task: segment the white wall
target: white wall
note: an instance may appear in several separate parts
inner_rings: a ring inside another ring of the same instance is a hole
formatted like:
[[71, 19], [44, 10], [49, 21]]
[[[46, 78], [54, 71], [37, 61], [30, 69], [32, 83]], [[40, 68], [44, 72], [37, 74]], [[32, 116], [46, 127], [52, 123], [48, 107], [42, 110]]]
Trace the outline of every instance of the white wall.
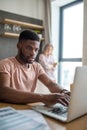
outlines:
[[10, 12], [22, 15], [31, 17], [41, 19], [43, 20], [45, 16], [44, 15], [44, 0], [0, 0], [0, 10], [4, 10]]
[[59, 58], [57, 57], [58, 55], [58, 50], [59, 42], [58, 44], [59, 40], [59, 30], [58, 32], [59, 28], [59, 10], [58, 6], [52, 3], [52, 42], [54, 46], [55, 50], [54, 52], [55, 58]]
[[[54, 47], [54, 53], [53, 53], [56, 61], [58, 62], [59, 52], [59, 15], [60, 11], [58, 5], [55, 4], [55, 2], [52, 2], [51, 6], [52, 10], [52, 43]], [[55, 73], [56, 75], [56, 77], [57, 81], [58, 79], [58, 65]]]

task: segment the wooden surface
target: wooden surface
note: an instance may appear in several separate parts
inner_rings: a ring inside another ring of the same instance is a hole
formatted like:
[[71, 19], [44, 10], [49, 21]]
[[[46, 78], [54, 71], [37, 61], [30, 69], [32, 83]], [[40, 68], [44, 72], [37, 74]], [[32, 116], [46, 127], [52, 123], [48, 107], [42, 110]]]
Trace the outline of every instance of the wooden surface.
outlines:
[[[61, 123], [60, 121], [50, 118], [46, 116], [44, 116], [44, 117], [48, 124], [50, 128], [50, 130], [87, 130], [87, 115], [85, 115], [69, 123]], [[4, 103], [0, 103], [0, 108], [3, 107], [10, 106], [18, 110], [29, 109], [31, 109], [32, 106], [36, 104], [22, 105], [12, 104]]]

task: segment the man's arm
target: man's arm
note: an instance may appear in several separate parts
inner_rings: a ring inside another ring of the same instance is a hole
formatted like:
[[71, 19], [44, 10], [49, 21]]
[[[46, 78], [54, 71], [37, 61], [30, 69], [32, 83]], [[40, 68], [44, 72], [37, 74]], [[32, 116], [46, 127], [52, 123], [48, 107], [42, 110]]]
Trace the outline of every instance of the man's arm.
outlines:
[[36, 94], [27, 92], [25, 92], [11, 88], [10, 83], [10, 77], [7, 75], [9, 74], [3, 73], [4, 74], [0, 73], [0, 101], [8, 102], [13, 103], [25, 103], [23, 104], [27, 103], [31, 102], [29, 103], [33, 102], [31, 103], [41, 101], [43, 100], [39, 97], [42, 96], [40, 94]]
[[[38, 102], [42, 102], [47, 105], [52, 105], [58, 102], [59, 102], [58, 99], [63, 98], [64, 98], [64, 95], [58, 94], [57, 93], [53, 94], [42, 94], [29, 92], [25, 92], [20, 90], [18, 90], [11, 88], [10, 83], [10, 78], [7, 74], [3, 73], [5, 74], [0, 74], [0, 101], [5, 102], [13, 103], [22, 104], [33, 103]], [[66, 102], [62, 102], [62, 104], [66, 105], [67, 103], [68, 102], [64, 103]]]
[[7, 87], [8, 86], [0, 86], [0, 101], [4, 102], [15, 103], [20, 104], [24, 104], [38, 102], [42, 102], [42, 99], [40, 94], [36, 94], [22, 91]]
[[63, 98], [60, 97], [58, 100], [60, 103], [65, 104], [69, 104], [70, 100], [70, 91], [67, 90], [63, 88], [63, 87], [56, 83], [51, 80], [46, 74], [43, 74], [39, 76], [39, 80], [46, 86], [47, 86], [47, 87], [50, 91], [52, 93], [59, 93], [61, 96], [63, 93]]
[[60, 93], [63, 89], [63, 87], [56, 83], [51, 80], [50, 79], [46, 74], [43, 74], [39, 76], [39, 80], [46, 86], [47, 86], [47, 88], [51, 91], [49, 92], [56, 93]]

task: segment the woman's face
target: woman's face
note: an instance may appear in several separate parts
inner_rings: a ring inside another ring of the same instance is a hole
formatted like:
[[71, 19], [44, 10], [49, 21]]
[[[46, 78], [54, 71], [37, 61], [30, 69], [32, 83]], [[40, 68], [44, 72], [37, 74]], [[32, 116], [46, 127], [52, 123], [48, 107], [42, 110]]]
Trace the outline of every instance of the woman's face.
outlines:
[[48, 46], [45, 51], [46, 53], [46, 55], [52, 55], [53, 51], [53, 47], [49, 46]]

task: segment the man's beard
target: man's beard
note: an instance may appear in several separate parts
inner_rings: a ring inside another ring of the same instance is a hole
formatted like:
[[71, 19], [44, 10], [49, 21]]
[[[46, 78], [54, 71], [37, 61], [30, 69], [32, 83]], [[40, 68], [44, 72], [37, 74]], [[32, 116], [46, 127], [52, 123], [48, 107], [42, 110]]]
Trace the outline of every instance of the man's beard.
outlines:
[[31, 64], [35, 61], [31, 61], [27, 60], [29, 57], [24, 55], [21, 49], [20, 52], [19, 56], [21, 60], [25, 63]]

